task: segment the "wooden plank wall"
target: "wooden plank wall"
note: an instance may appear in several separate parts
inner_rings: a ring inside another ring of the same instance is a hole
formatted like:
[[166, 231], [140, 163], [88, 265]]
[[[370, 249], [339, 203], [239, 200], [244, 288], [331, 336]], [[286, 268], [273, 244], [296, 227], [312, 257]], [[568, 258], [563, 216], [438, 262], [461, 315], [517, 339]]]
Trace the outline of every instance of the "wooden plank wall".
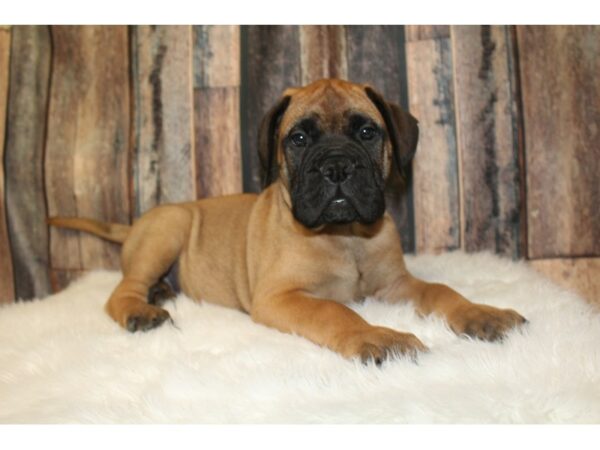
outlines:
[[529, 258], [534, 268], [562, 285], [600, 303], [600, 181], [600, 150], [597, 125], [600, 121], [600, 81], [596, 75], [600, 69], [600, 27], [406, 26], [407, 69], [410, 109], [419, 118], [421, 130], [430, 130], [421, 137], [414, 165], [414, 199], [416, 252], [437, 252], [458, 248], [468, 251], [488, 250], [515, 258]]
[[83, 215], [127, 224], [154, 205], [246, 191], [259, 192], [261, 185], [256, 147], [258, 122], [287, 87], [301, 85], [323, 77], [340, 77], [373, 85], [389, 100], [408, 108], [420, 120], [421, 138], [409, 179], [391, 182], [386, 197], [406, 252], [489, 251], [513, 258], [528, 258], [537, 269], [591, 297], [598, 297], [600, 248], [599, 113], [600, 27], [435, 26], [69, 26], [0, 28], [0, 157], [0, 246], [0, 301], [41, 296], [60, 288], [87, 269], [118, 267], [118, 247], [89, 236], [45, 227], [46, 215]]
[[419, 119], [422, 133], [414, 164], [414, 173], [416, 247], [418, 252], [435, 252], [461, 248], [467, 251], [487, 250], [513, 257], [519, 256], [520, 207], [518, 134], [516, 128], [518, 113], [514, 91], [513, 54], [510, 30], [503, 26], [471, 26], [433, 27], [407, 26], [407, 56], [410, 109]]

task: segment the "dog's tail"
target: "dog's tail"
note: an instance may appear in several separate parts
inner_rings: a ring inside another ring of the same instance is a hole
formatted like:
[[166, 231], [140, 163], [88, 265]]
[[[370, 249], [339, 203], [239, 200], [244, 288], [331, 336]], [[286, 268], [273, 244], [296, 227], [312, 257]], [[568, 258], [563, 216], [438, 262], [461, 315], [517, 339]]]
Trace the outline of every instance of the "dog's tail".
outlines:
[[93, 219], [70, 217], [51, 217], [47, 219], [47, 223], [52, 226], [88, 232], [110, 241], [118, 243], [123, 243], [126, 239], [132, 226], [122, 224], [101, 222]]

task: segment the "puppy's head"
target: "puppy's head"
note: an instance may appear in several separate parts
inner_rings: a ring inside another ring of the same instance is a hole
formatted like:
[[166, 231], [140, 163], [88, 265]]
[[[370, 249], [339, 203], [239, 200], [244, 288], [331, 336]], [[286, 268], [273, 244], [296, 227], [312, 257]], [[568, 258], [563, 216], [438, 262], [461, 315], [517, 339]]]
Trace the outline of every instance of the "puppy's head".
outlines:
[[264, 188], [279, 178], [289, 192], [294, 218], [308, 228], [314, 228], [326, 224], [344, 224], [355, 222], [370, 224], [381, 218], [385, 211], [384, 189], [385, 181], [393, 170], [402, 171], [411, 161], [415, 151], [418, 137], [417, 119], [396, 105], [388, 102], [376, 91], [370, 87], [340, 80], [328, 79], [315, 82], [305, 87], [286, 90], [280, 100], [264, 117], [259, 130], [259, 154], [263, 171]]

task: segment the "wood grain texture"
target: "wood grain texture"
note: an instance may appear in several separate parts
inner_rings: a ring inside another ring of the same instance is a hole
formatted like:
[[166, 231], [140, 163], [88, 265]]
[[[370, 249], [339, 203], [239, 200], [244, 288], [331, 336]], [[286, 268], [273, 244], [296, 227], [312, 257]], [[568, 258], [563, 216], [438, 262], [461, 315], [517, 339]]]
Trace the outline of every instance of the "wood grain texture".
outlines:
[[[48, 119], [45, 176], [49, 215], [75, 216], [88, 217], [111, 222], [128, 223], [130, 218], [128, 163], [129, 157], [130, 103], [127, 27], [122, 26], [57, 26], [51, 28], [53, 46], [52, 73]], [[51, 229], [50, 239], [51, 265], [53, 269], [119, 268], [119, 247], [88, 235], [67, 230]]]
[[243, 189], [240, 135], [240, 26], [194, 26], [194, 70], [195, 78], [194, 101], [194, 120], [196, 171], [196, 196], [200, 198], [240, 193]]
[[194, 84], [195, 88], [240, 86], [240, 26], [209, 25], [193, 26], [193, 58]]
[[344, 26], [335, 26], [303, 25], [299, 27], [300, 50], [301, 58], [301, 79], [302, 85], [308, 84], [320, 79], [327, 78], [339, 78], [346, 79], [348, 76], [346, 42]]
[[453, 59], [456, 118], [461, 194], [461, 236], [462, 248], [469, 252], [487, 250], [517, 258], [519, 249], [519, 187], [518, 138], [516, 126], [516, 103], [513, 97], [512, 48], [508, 26], [453, 26], [451, 30]]
[[14, 277], [11, 251], [7, 225], [5, 198], [5, 178], [4, 155], [6, 112], [8, 100], [8, 89], [10, 72], [9, 69], [11, 38], [11, 32], [10, 28], [2, 27], [0, 30], [0, 304], [14, 301]]
[[134, 148], [132, 166], [133, 174], [132, 211], [135, 218], [160, 203], [189, 201], [196, 198], [193, 119], [192, 38], [191, 26], [137, 26], [132, 29], [133, 82], [135, 111], [133, 128]]
[[[405, 50], [403, 30], [401, 26], [346, 26], [348, 78], [353, 82], [369, 84], [382, 93], [387, 100], [408, 109], [407, 81], [405, 72]], [[410, 172], [408, 179], [403, 181], [397, 176], [392, 176], [386, 190], [386, 207], [394, 219], [402, 240], [403, 250], [407, 252], [415, 252], [412, 182]]]
[[527, 174], [528, 238], [528, 257], [533, 258], [564, 256], [600, 256], [600, 187], [598, 179], [600, 171], [600, 81], [600, 26], [518, 26], [517, 30], [523, 101]]
[[409, 42], [425, 40], [446, 38], [450, 37], [450, 26], [446, 25], [406, 25], [405, 28], [406, 41]]
[[406, 91], [406, 83], [402, 58], [404, 51], [404, 39], [402, 27], [398, 26], [346, 26], [348, 77], [352, 82], [370, 84], [390, 100], [402, 106], [407, 104]]
[[242, 138], [243, 145], [244, 183], [244, 192], [259, 192], [261, 188], [260, 169], [257, 147], [257, 131], [261, 120], [264, 115], [280, 98], [284, 90], [289, 87], [301, 85], [300, 54], [299, 31], [297, 26], [246, 26], [245, 31], [243, 58], [243, 82], [241, 95], [242, 129], [244, 134]]
[[16, 297], [21, 299], [40, 298], [48, 295], [51, 291], [48, 267], [49, 262], [47, 215], [44, 187], [43, 169], [51, 53], [51, 47], [49, 26], [14, 26], [12, 33], [10, 97], [8, 109], [7, 134], [6, 139], [7, 198], [8, 222], [15, 273], [15, 285]]
[[457, 171], [457, 150], [455, 130], [454, 98], [452, 76], [452, 63], [450, 43], [449, 39], [444, 39], [407, 42], [406, 49], [410, 111], [419, 121], [420, 137], [413, 165], [413, 177], [416, 252], [439, 252], [460, 248], [460, 236], [459, 191]]
[[226, 87], [220, 88], [196, 89], [194, 94], [195, 104], [195, 131], [197, 167], [197, 198], [211, 197], [242, 192], [242, 182], [239, 113], [239, 87]]
[[559, 285], [576, 292], [588, 301], [600, 306], [600, 258], [558, 258], [554, 259], [547, 259], [533, 260], [528, 262], [532, 267]]

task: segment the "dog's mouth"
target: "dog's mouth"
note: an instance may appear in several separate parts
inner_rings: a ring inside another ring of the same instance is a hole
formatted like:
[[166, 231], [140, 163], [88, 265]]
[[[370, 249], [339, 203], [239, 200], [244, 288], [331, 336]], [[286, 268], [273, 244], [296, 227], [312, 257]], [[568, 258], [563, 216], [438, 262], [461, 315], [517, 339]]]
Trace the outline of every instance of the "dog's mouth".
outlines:
[[368, 181], [357, 177], [356, 181], [343, 186], [331, 186], [325, 183], [316, 181], [302, 192], [294, 192], [292, 196], [292, 211], [295, 218], [304, 225], [310, 228], [315, 228], [325, 224], [346, 224], [357, 222], [368, 224], [373, 223], [382, 216], [385, 210], [385, 201], [381, 190], [372, 186]]
[[319, 222], [329, 224], [347, 224], [356, 221], [360, 219], [359, 213], [348, 198], [343, 193], [336, 193], [333, 199], [327, 203], [323, 210], [319, 219]]

